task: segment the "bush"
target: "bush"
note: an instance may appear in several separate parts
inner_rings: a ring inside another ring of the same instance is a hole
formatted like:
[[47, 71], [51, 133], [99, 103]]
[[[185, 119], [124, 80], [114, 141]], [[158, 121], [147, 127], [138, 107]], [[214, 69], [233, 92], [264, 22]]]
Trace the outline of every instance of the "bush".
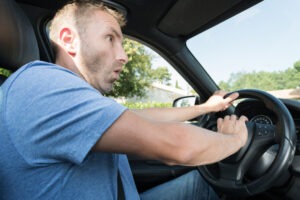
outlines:
[[172, 107], [172, 103], [170, 102], [165, 103], [167, 102], [126, 102], [121, 104], [128, 108], [132, 109], [136, 109], [151, 108], [159, 108], [168, 107]]
[[11, 71], [3, 68], [0, 68], [0, 75], [2, 75], [8, 77], [11, 73]]

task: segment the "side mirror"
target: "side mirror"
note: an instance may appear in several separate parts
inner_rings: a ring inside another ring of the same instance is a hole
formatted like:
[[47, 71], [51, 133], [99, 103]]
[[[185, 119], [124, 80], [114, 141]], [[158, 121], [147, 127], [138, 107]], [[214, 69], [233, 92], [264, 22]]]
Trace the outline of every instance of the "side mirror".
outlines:
[[195, 95], [191, 96], [186, 96], [180, 97], [178, 98], [173, 101], [173, 107], [187, 107], [196, 105], [200, 104], [200, 97], [198, 96], [194, 96]]

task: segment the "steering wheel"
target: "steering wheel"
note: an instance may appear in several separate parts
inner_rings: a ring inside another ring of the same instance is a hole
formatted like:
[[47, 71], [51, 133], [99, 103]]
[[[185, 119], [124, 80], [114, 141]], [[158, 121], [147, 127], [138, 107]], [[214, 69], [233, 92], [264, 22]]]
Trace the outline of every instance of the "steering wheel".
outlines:
[[[285, 105], [277, 98], [266, 92], [254, 89], [247, 89], [243, 90], [238, 90], [239, 95], [238, 99], [247, 98], [255, 99], [263, 103], [269, 110], [273, 111], [278, 119], [276, 125], [258, 124], [247, 122], [248, 136], [248, 140], [245, 146], [236, 153], [229, 157], [217, 163], [209, 165], [197, 167], [203, 177], [215, 188], [227, 193], [230, 193], [242, 196], [251, 196], [265, 191], [273, 186], [275, 182], [285, 170], [287, 170], [293, 159], [295, 151], [296, 141], [295, 125], [292, 117]], [[269, 148], [275, 144], [278, 145], [277, 155], [270, 166], [266, 169], [262, 175], [250, 180], [246, 176], [246, 174], [249, 169], [262, 155]]]

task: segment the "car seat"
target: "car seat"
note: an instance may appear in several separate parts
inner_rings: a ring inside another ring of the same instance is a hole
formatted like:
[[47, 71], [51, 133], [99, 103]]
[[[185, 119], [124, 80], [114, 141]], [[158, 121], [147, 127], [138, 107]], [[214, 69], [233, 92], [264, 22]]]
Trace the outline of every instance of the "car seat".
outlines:
[[[32, 25], [26, 15], [15, 1], [16, 0], [1, 0], [0, 3], [0, 68], [3, 68], [12, 72], [16, 71], [20, 67], [26, 63], [31, 61], [40, 59], [38, 45]], [[0, 85], [6, 80], [6, 76], [2, 74], [0, 76]]]

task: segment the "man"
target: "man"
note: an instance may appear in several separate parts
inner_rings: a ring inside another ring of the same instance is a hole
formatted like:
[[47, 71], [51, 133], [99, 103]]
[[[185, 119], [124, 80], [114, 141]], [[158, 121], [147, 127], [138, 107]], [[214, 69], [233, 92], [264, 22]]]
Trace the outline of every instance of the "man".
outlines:
[[3, 113], [0, 117], [1, 153], [3, 163], [0, 167], [2, 181], [1, 194], [4, 199], [117, 199], [117, 175], [119, 171], [124, 187], [126, 199], [173, 199], [177, 198], [186, 199], [198, 198], [213, 199], [218, 197], [199, 175], [192, 172], [177, 179], [139, 195], [135, 187], [127, 158], [124, 154], [134, 154], [150, 159], [155, 159], [170, 165], [179, 165], [194, 166], [216, 162], [238, 151], [247, 141], [246, 117], [227, 116], [223, 119], [218, 119], [218, 133], [179, 122], [193, 118], [202, 114], [226, 109], [239, 94], [233, 94], [223, 100], [224, 92], [218, 91], [204, 104], [186, 108], [130, 110], [102, 95], [111, 90], [114, 82], [118, 79], [127, 58], [122, 46], [122, 34], [121, 27], [124, 23], [124, 19], [119, 13], [93, 1], [79, 1], [65, 5], [55, 16], [50, 29], [50, 37], [55, 47], [56, 65], [38, 61], [27, 64], [12, 75], [2, 86], [3, 98], [2, 108]]

